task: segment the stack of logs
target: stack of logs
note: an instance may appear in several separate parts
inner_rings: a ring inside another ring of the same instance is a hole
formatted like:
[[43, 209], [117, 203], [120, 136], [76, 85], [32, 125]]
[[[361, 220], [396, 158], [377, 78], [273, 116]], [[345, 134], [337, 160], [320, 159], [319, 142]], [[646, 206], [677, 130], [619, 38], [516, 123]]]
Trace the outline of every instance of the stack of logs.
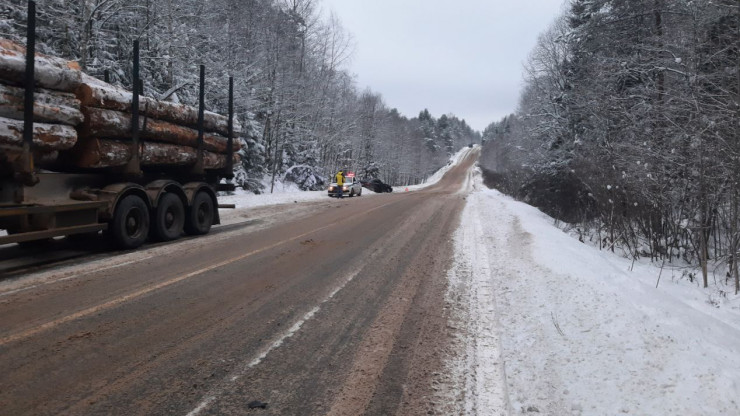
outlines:
[[[35, 62], [35, 77], [33, 147], [34, 159], [37, 166], [60, 171], [75, 171], [126, 166], [132, 155], [132, 93], [84, 74], [76, 63], [36, 53]], [[139, 111], [139, 158], [142, 167], [176, 168], [194, 165], [197, 158], [198, 136], [198, 109], [189, 106], [140, 96]], [[23, 135], [25, 47], [0, 38], [0, 158], [12, 163], [22, 154]], [[223, 168], [227, 165], [228, 117], [205, 111], [203, 127], [203, 166], [206, 170]], [[241, 129], [235, 120], [233, 130], [234, 136], [238, 137]], [[240, 150], [240, 141], [234, 138], [232, 152]]]

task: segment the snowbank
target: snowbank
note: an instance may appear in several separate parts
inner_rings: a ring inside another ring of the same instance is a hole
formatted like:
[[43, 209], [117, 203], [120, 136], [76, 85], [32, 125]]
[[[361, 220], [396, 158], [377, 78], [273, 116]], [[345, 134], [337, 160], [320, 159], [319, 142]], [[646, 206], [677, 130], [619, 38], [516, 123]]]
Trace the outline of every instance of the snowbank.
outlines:
[[[232, 195], [219, 196], [219, 204], [232, 204], [236, 205], [236, 209], [219, 209], [222, 224], [226, 225], [241, 221], [243, 220], [246, 211], [259, 207], [320, 201], [329, 199], [326, 191], [301, 191], [296, 188], [286, 187], [280, 186], [276, 183], [275, 193], [266, 193], [257, 195], [253, 193], [239, 189]], [[364, 191], [362, 197], [366, 197]]]
[[455, 376], [451, 382], [462, 402], [457, 414], [537, 413], [551, 415], [659, 415], [672, 414], [691, 415], [740, 414], [740, 298], [728, 295], [720, 299], [710, 299], [711, 293], [664, 270], [659, 288], [655, 287], [660, 268], [649, 264], [635, 264], [631, 272], [631, 261], [579, 242], [553, 225], [553, 220], [532, 207], [513, 200], [491, 189], [470, 194], [456, 238], [456, 265], [451, 269], [449, 299], [458, 326], [462, 328], [459, 341], [467, 347], [464, 354], [448, 363]]

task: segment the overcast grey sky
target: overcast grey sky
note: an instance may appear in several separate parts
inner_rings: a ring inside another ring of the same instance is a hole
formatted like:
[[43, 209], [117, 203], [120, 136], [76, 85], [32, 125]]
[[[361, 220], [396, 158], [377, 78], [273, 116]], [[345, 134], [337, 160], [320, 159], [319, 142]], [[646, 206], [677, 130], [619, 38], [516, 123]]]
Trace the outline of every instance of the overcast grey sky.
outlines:
[[522, 66], [540, 34], [551, 24], [561, 11], [564, 0], [321, 0], [323, 11], [327, 17], [332, 10], [347, 31], [354, 37], [355, 51], [348, 70], [356, 75], [361, 90], [367, 87], [383, 96], [386, 105], [397, 108], [404, 116], [413, 117], [426, 107], [436, 117], [449, 113], [465, 119], [474, 129], [481, 131], [490, 123], [516, 110], [522, 79]]

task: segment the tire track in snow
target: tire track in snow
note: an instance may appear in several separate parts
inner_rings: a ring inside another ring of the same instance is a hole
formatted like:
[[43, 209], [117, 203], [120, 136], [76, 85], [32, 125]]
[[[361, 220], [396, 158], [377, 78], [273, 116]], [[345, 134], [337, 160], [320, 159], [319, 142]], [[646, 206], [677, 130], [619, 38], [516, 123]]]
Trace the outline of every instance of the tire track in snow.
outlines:
[[[488, 414], [504, 415], [512, 413], [508, 398], [505, 367], [501, 353], [500, 329], [488, 247], [490, 243], [485, 237], [480, 212], [483, 208], [474, 194], [470, 194], [467, 204], [463, 212], [461, 224], [455, 236], [455, 257], [457, 261], [449, 273], [450, 291], [448, 297], [458, 312], [457, 320], [463, 333], [460, 335], [464, 350], [463, 356], [455, 358], [449, 364], [454, 375], [449, 387], [453, 390], [463, 388], [461, 408], [455, 409], [455, 412], [467, 415]], [[469, 190], [473, 181], [471, 177], [463, 188]]]

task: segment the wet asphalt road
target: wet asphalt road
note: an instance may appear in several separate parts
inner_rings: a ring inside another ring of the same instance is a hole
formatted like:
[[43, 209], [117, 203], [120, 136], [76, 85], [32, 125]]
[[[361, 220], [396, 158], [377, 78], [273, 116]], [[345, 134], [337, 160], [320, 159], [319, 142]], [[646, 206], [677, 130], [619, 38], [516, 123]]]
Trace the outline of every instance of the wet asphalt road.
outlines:
[[[478, 155], [472, 152], [459, 167], [454, 168], [436, 185], [419, 192], [387, 194], [323, 202], [304, 215], [283, 218], [264, 227], [239, 227], [212, 235], [155, 247], [127, 261], [107, 262], [103, 259], [72, 271], [46, 272], [45, 277], [26, 282], [20, 276], [11, 289], [0, 290], [0, 409], [7, 415], [291, 415], [426, 414], [435, 409], [432, 381], [449, 349], [444, 302], [446, 271], [452, 259], [451, 239], [464, 204], [465, 192], [460, 192]], [[249, 409], [251, 405], [266, 403], [266, 408]]]

